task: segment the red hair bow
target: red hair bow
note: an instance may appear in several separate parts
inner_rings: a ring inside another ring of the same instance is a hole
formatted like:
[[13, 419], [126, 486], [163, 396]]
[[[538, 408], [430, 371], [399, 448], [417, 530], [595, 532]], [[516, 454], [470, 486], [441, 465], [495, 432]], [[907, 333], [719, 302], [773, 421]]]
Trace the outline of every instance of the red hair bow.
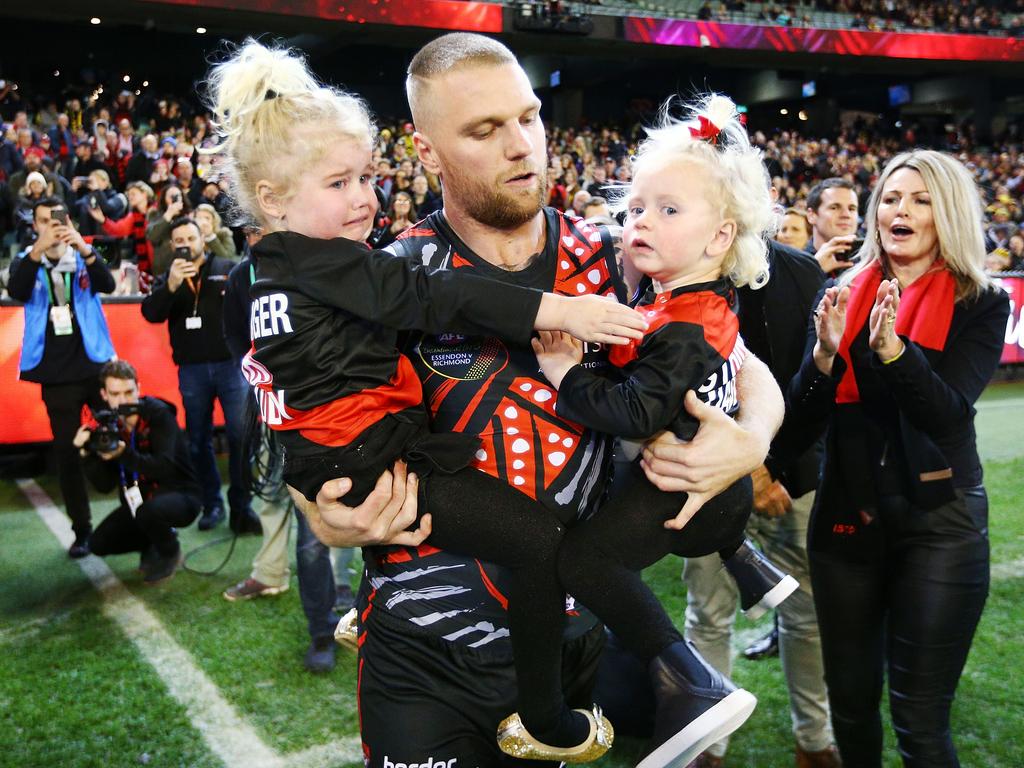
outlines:
[[716, 144], [720, 133], [722, 130], [703, 115], [698, 115], [699, 128], [691, 127], [689, 128], [691, 136], [694, 138], [705, 140], [712, 144]]

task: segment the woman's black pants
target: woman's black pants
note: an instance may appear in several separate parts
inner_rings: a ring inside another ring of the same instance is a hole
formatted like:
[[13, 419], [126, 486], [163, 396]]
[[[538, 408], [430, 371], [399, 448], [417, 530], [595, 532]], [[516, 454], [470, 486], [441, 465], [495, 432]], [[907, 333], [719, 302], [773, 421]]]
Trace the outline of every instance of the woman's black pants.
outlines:
[[891, 714], [903, 763], [909, 768], [945, 768], [959, 765], [950, 730], [950, 708], [989, 589], [988, 501], [983, 486], [957, 490], [957, 499], [934, 510], [921, 510], [902, 497], [883, 497], [874, 516], [864, 516], [860, 526], [830, 526], [827, 509], [816, 509], [809, 542], [810, 564], [835, 736], [845, 768], [881, 768], [882, 728], [879, 710], [884, 671], [888, 671]]

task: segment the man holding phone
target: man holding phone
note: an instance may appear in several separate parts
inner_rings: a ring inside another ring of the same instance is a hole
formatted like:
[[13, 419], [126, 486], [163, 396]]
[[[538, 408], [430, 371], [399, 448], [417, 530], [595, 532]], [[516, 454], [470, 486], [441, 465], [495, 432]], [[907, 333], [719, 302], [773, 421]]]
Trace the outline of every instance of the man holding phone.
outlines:
[[202, 488], [203, 513], [199, 521], [200, 530], [212, 529], [224, 519], [224, 507], [221, 495], [221, 480], [214, 457], [212, 438], [214, 401], [219, 401], [224, 412], [229, 448], [230, 485], [228, 495], [231, 528], [239, 533], [259, 529], [251, 523], [257, 519], [250, 507], [250, 496], [243, 481], [247, 465], [242, 453], [243, 411], [247, 395], [247, 387], [224, 339], [222, 319], [227, 278], [235, 263], [208, 253], [198, 224], [192, 218], [180, 217], [171, 222], [170, 229], [174, 258], [167, 272], [156, 280], [151, 293], [142, 303], [142, 314], [151, 323], [167, 322], [174, 361], [179, 368], [179, 386], [184, 407], [191, 454]]
[[73, 441], [81, 422], [82, 406], [86, 404], [95, 409], [102, 406], [97, 375], [103, 364], [115, 355], [99, 296], [113, 291], [116, 283], [107, 266], [68, 222], [68, 213], [62, 201], [46, 197], [35, 204], [33, 215], [34, 245], [13, 262], [8, 287], [10, 298], [25, 303], [25, 319], [19, 378], [39, 383], [53, 434], [60, 489], [76, 537], [68, 553], [75, 559], [89, 554], [88, 539], [91, 532], [91, 513], [79, 455]]
[[814, 257], [824, 273], [834, 277], [855, 264], [854, 259], [862, 243], [856, 236], [858, 225], [859, 203], [855, 187], [851, 182], [839, 177], [830, 177], [816, 184], [808, 194], [807, 219], [812, 228], [812, 237], [805, 249]]

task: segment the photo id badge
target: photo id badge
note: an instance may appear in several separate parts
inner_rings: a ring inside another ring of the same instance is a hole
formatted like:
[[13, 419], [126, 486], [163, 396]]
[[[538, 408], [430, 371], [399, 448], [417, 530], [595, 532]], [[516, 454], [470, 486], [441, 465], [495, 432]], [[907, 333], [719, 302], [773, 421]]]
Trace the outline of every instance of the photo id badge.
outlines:
[[138, 509], [143, 504], [143, 500], [140, 488], [137, 484], [133, 484], [132, 486], [125, 489], [124, 492], [125, 498], [132, 516], [134, 517]]
[[60, 336], [71, 335], [73, 332], [71, 311], [69, 305], [53, 306], [50, 310], [50, 319], [53, 324], [55, 335]]
[[202, 318], [198, 316], [185, 317], [185, 328], [188, 330], [198, 330], [202, 328]]

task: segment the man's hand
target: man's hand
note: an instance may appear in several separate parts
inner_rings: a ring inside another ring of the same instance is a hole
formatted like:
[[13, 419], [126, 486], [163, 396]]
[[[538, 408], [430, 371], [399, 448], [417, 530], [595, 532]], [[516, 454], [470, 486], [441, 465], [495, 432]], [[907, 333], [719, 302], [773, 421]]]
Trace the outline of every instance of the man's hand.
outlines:
[[646, 444], [643, 451], [642, 467], [648, 479], [663, 492], [688, 492], [689, 497], [677, 517], [665, 523], [666, 528], [681, 529], [706, 502], [763, 463], [771, 440], [764, 432], [745, 429], [723, 411], [699, 400], [691, 389], [684, 399], [685, 410], [701, 422], [692, 441], [680, 442], [671, 432], [664, 432]]
[[77, 431], [73, 439], [73, 445], [80, 450], [84, 448], [88, 441], [91, 434], [91, 429], [86, 425], [81, 425]]
[[94, 254], [90, 245], [86, 243], [84, 239], [75, 227], [70, 224], [56, 227], [59, 231], [58, 236], [60, 241], [75, 248], [84, 258], [88, 258]]
[[97, 452], [97, 454], [102, 460], [107, 461], [115, 460], [121, 456], [126, 449], [126, 445], [124, 441], [119, 440], [117, 447], [114, 451], [109, 453]]
[[97, 222], [102, 224], [106, 221], [106, 217], [102, 210], [98, 207], [94, 208], [90, 206], [86, 206], [86, 209], [91, 217]]
[[819, 248], [814, 257], [824, 273], [829, 274], [839, 269], [843, 269], [854, 266], [855, 263], [844, 258], [853, 255], [850, 251], [852, 245], [856, 238], [855, 234], [835, 236]]
[[323, 544], [334, 547], [348, 547], [385, 544], [415, 546], [421, 544], [431, 533], [430, 515], [426, 514], [420, 519], [418, 527], [413, 531], [405, 530], [416, 522], [418, 507], [418, 480], [414, 474], [409, 474], [405, 464], [400, 461], [395, 463], [393, 471], [382, 474], [374, 489], [357, 508], [345, 506], [339, 499], [351, 489], [351, 480], [344, 478], [328, 481], [320, 489], [315, 503], [311, 503], [298, 491], [289, 487], [294, 503], [305, 515], [313, 532]]
[[56, 225], [51, 225], [44, 228], [39, 234], [29, 254], [30, 258], [37, 262], [41, 262], [43, 255], [59, 241], [59, 227]]
[[181, 258], [177, 258], [172, 262], [169, 272], [167, 284], [169, 292], [176, 292], [183, 282], [187, 279], [193, 277], [198, 274], [198, 270], [194, 262]]
[[561, 381], [569, 370], [582, 361], [583, 355], [582, 344], [569, 334], [557, 332], [539, 331], [539, 338], [532, 339], [531, 343], [541, 369], [547, 379], [557, 390], [560, 386]]
[[767, 469], [762, 465], [751, 474], [753, 489], [753, 504], [755, 512], [766, 517], [780, 517], [788, 513], [792, 508], [792, 500], [786, 488], [778, 480], [773, 480]]

